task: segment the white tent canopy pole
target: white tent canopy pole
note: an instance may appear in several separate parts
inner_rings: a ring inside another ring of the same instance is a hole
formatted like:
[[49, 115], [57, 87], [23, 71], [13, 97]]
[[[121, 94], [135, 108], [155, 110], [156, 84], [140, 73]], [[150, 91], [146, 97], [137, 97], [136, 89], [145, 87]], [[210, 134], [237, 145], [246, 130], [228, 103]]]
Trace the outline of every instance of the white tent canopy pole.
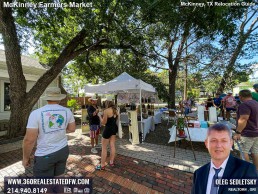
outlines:
[[141, 125], [141, 130], [140, 128], [142, 135], [142, 143], [144, 139], [143, 123], [142, 120], [143, 122], [142, 113], [142, 99], [141, 101], [142, 97], [142, 89], [140, 89], [140, 100], [139, 98], [140, 102], [140, 111], [141, 123], [140, 127]]

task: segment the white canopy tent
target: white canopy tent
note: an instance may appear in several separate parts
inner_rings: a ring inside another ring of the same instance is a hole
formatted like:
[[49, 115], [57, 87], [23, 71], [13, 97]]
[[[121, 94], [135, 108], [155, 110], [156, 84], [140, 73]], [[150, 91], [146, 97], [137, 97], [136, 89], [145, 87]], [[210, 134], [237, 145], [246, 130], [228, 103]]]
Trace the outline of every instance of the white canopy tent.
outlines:
[[[101, 84], [95, 85], [87, 84], [84, 88], [85, 92], [92, 93], [107, 94], [107, 93], [111, 94], [126, 93], [139, 93], [140, 98], [139, 96], [140, 107], [142, 107], [141, 104], [142, 93], [155, 93], [156, 89], [151, 85], [139, 79], [136, 79], [127, 73], [125, 72], [108, 82]], [[141, 116], [141, 122], [142, 120], [142, 110], [140, 110]], [[142, 132], [143, 134], [143, 127], [141, 127]]]
[[101, 84], [95, 85], [87, 84], [84, 88], [85, 92], [92, 93], [102, 93], [100, 94], [110, 93], [114, 94], [121, 93], [125, 92], [138, 93], [141, 91], [147, 92], [154, 93], [156, 92], [155, 88], [151, 85], [139, 79], [136, 79], [125, 72], [108, 82]]

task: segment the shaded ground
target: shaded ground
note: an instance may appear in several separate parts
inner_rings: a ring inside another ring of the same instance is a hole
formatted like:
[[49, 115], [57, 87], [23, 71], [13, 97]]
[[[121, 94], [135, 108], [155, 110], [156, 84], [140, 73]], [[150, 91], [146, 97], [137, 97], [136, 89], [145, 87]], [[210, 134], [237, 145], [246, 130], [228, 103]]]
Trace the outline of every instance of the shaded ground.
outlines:
[[24, 136], [14, 137], [16, 138], [11, 138], [11, 139], [6, 136], [0, 136], [0, 145], [14, 142], [18, 141], [23, 139]]
[[[168, 127], [166, 123], [168, 122], [164, 121], [160, 124], [155, 125], [155, 130], [150, 132], [146, 136], [145, 142], [155, 144], [169, 146], [174, 146], [174, 142], [168, 143], [170, 136], [168, 129], [173, 126], [170, 123]], [[3, 144], [15, 142], [23, 139], [23, 136], [21, 136], [10, 139], [5, 136], [0, 136], [0, 145]], [[199, 151], [207, 152], [207, 150], [203, 142], [192, 142], [193, 144], [194, 150]], [[179, 147], [187, 149], [191, 149], [191, 146], [189, 141], [181, 141]], [[127, 126], [123, 126], [123, 138], [125, 139], [129, 139], [129, 130]], [[81, 118], [79, 117], [75, 117], [76, 124], [79, 125], [81, 124]], [[233, 149], [232, 154], [235, 156], [239, 157], [239, 151]], [[69, 137], [68, 135], [68, 139], [72, 139]]]
[[[105, 171], [96, 171], [95, 166], [99, 163], [100, 157], [100, 152], [97, 154], [90, 154], [90, 142], [87, 134], [77, 138], [73, 135], [69, 135], [70, 143], [69, 142], [70, 154], [67, 164], [66, 175], [71, 176], [93, 177], [93, 193], [172, 193], [190, 193], [192, 178], [192, 174], [179, 170], [163, 166], [142, 160], [120, 155], [118, 154], [116, 158], [116, 166], [113, 168], [108, 165]], [[32, 176], [32, 169], [30, 168], [25, 171], [21, 164], [22, 150], [20, 149], [8, 153], [0, 154], [0, 178], [6, 176], [14, 175], [27, 176]], [[172, 143], [168, 144], [169, 137], [170, 139], [168, 128], [165, 122], [164, 123], [157, 125], [155, 131], [149, 133], [146, 137], [146, 142], [162, 145], [171, 146], [175, 145]], [[207, 152], [204, 143], [198, 143], [194, 142], [193, 144], [195, 150]], [[128, 139], [128, 127], [123, 127], [124, 134], [124, 138]], [[183, 142], [181, 146], [186, 148], [184, 149], [191, 149], [190, 145], [186, 142]], [[3, 187], [3, 182], [0, 181], [0, 194]]]
[[[69, 176], [93, 177], [93, 193], [140, 193], [138, 194], [147, 193], [153, 194], [156, 193], [175, 193], [188, 194], [190, 191], [192, 183], [192, 174], [178, 170], [137, 159], [117, 154], [116, 159], [116, 166], [114, 167], [107, 166], [106, 171], [96, 171], [95, 166], [99, 163], [100, 157], [100, 152], [97, 154], [91, 154], [90, 151], [91, 148], [88, 135], [82, 135], [81, 137], [73, 138], [69, 143], [70, 154], [67, 162], [66, 175]], [[22, 148], [14, 151], [0, 154], [1, 161], [0, 170], [0, 179], [6, 176], [32, 176], [32, 169], [31, 167], [24, 170], [21, 164], [22, 154]], [[0, 194], [4, 186], [2, 181], [0, 181]]]
[[[170, 139], [170, 135], [168, 130], [171, 126], [171, 123], [168, 127], [167, 124], [167, 123], [163, 121], [162, 123], [155, 126], [155, 130], [150, 132], [146, 136], [145, 142], [154, 144], [170, 146], [174, 146], [174, 142], [168, 143], [169, 139]], [[195, 150], [207, 152], [207, 150], [203, 142], [193, 142], [194, 151]], [[190, 142], [186, 141], [181, 141], [181, 143], [180, 147], [183, 148], [187, 149], [191, 149], [191, 147]], [[128, 139], [129, 139], [129, 130], [127, 126], [123, 126], [123, 138]]]
[[[155, 144], [161, 145], [170, 146], [174, 147], [174, 142], [168, 143], [170, 138], [170, 135], [168, 129], [172, 127], [172, 124], [169, 124], [169, 126], [167, 126], [167, 122], [165, 121], [164, 120], [161, 124], [155, 125], [155, 130], [150, 132], [146, 136], [145, 142]], [[205, 146], [204, 142], [192, 142], [194, 150], [198, 151], [207, 152], [208, 152], [206, 147]], [[180, 142], [179, 141], [180, 145], [179, 146], [186, 149], [191, 150], [191, 146], [189, 141], [186, 141], [184, 140]], [[129, 130], [127, 126], [123, 126], [123, 138], [128, 139], [129, 139]], [[231, 152], [233, 156], [239, 157], [239, 152], [238, 150], [234, 150]]]

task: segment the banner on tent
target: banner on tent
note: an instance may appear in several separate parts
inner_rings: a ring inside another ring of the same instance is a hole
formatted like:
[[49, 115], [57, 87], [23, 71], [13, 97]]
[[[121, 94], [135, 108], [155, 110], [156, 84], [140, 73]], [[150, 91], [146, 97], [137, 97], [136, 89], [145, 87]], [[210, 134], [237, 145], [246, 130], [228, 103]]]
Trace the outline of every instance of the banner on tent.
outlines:
[[[138, 93], [119, 93], [117, 96], [117, 102], [122, 104], [129, 103], [140, 103], [140, 94]], [[155, 103], [155, 96], [152, 94], [143, 93], [142, 96], [142, 103]]]
[[127, 93], [119, 93], [117, 96], [117, 102], [119, 103], [126, 104], [124, 103], [129, 103], [130, 101], [129, 102], [129, 97]]

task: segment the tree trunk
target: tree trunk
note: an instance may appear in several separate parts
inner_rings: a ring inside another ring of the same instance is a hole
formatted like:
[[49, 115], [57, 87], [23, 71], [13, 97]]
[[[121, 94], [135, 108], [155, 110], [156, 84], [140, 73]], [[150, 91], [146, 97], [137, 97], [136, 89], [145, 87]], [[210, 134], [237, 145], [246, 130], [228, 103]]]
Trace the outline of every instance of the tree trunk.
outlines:
[[[242, 22], [240, 26], [239, 33], [239, 41], [231, 57], [228, 65], [225, 72], [224, 73], [222, 78], [218, 89], [217, 92], [221, 93], [224, 91], [228, 78], [234, 67], [238, 56], [241, 51], [243, 47], [246, 43], [247, 38], [248, 39], [252, 32], [254, 32], [257, 28], [258, 30], [258, 26], [254, 26], [257, 24], [258, 20], [257, 13], [257, 9], [253, 9], [253, 12], [250, 12], [249, 8], [248, 10], [247, 8], [244, 19]], [[251, 19], [254, 17], [253, 21], [251, 23]], [[248, 29], [245, 29], [246, 26], [248, 26]], [[250, 25], [246, 25], [249, 23], [250, 23]]]
[[[188, 61], [189, 60], [185, 60], [185, 69], [184, 67], [185, 72], [183, 73], [185, 73], [184, 88], [184, 100], [186, 100], [188, 96], [187, 92], [188, 78], [188, 63], [187, 65]], [[187, 40], [186, 43], [186, 47], [185, 52], [186, 58], [188, 56], [187, 49], [188, 45], [187, 47]]]
[[[16, 28], [14, 22], [14, 18], [12, 17], [12, 13], [11, 8], [3, 8], [3, 4], [1, 2], [0, 9], [0, 22], [5, 48], [6, 63], [8, 68], [8, 72], [10, 81], [10, 94], [9, 92], [11, 102], [10, 106], [11, 110], [11, 114], [9, 122], [9, 130], [7, 133], [9, 137], [17, 136], [21, 128], [23, 121], [22, 121], [25, 116], [23, 113], [24, 100], [26, 95], [26, 81], [23, 72], [21, 64], [20, 48], [16, 32]], [[17, 72], [13, 75], [12, 72]]]
[[17, 99], [13, 102], [11, 104], [11, 114], [9, 122], [9, 129], [7, 133], [7, 135], [9, 138], [19, 136], [24, 134], [26, 130], [27, 121], [30, 113], [34, 105], [34, 103], [26, 103], [24, 99], [20, 98], [22, 99]]
[[188, 66], [186, 61], [185, 66], [185, 72], [183, 73], [185, 73], [184, 88], [184, 100], [188, 99], [187, 98], [187, 83], [188, 79], [187, 81], [188, 77]]
[[169, 96], [168, 107], [173, 109], [177, 108], [175, 106], [175, 94], [176, 82], [177, 70], [177, 66], [176, 68], [174, 64], [173, 67], [173, 68], [172, 72], [169, 72]]
[[229, 80], [229, 76], [232, 72], [234, 68], [235, 64], [236, 61], [238, 56], [242, 49], [245, 44], [246, 40], [249, 37], [245, 35], [244, 35], [242, 36], [241, 36], [237, 46], [232, 55], [229, 62], [228, 66], [227, 66], [220, 83], [219, 86], [218, 90], [217, 88], [217, 93], [223, 93], [224, 90], [227, 82]]
[[69, 43], [63, 50], [50, 69], [43, 74], [27, 94], [26, 91], [27, 84], [23, 73], [21, 61], [21, 55], [20, 48], [13, 16], [11, 8], [4, 8], [2, 1], [0, 4], [0, 27], [2, 34], [5, 48], [6, 62], [8, 70], [10, 81], [10, 95], [11, 105], [10, 103], [11, 113], [9, 123], [9, 128], [7, 134], [9, 138], [17, 136], [24, 133], [26, 128], [27, 121], [30, 113], [33, 107], [44, 91], [47, 87], [58, 75], [66, 64], [71, 60], [83, 52], [75, 51], [75, 50], [83, 41], [86, 36], [86, 30], [84, 29], [79, 32]]
[[186, 25], [184, 33], [182, 34], [180, 43], [178, 47], [176, 57], [173, 64], [172, 59], [172, 53], [173, 41], [171, 41], [171, 43], [168, 49], [168, 53], [169, 75], [169, 92], [168, 107], [171, 108], [175, 109], [176, 108], [175, 103], [175, 98], [176, 80], [177, 74], [181, 56], [182, 56], [183, 49], [183, 45], [184, 45], [187, 39], [189, 33], [189, 29], [187, 25]]

